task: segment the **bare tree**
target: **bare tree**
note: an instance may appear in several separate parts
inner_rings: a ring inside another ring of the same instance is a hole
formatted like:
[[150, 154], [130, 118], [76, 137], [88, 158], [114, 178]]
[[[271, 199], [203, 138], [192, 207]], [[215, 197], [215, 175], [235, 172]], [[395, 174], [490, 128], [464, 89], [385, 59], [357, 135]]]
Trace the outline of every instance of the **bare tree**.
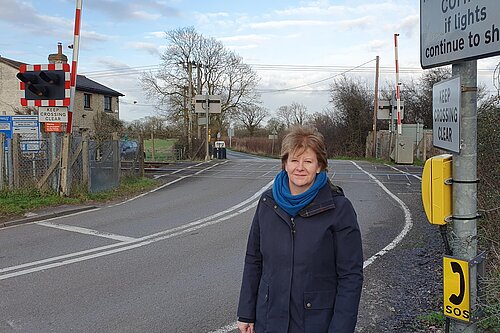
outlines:
[[289, 128], [294, 125], [303, 125], [306, 121], [308, 116], [307, 111], [307, 106], [297, 102], [293, 102], [289, 105], [280, 106], [276, 112], [277, 117], [285, 124], [286, 128]]
[[266, 109], [254, 104], [255, 105], [248, 105], [243, 107], [239, 113], [234, 117], [241, 122], [247, 130], [252, 137], [255, 131], [261, 123], [265, 117], [269, 115], [269, 113]]
[[229, 113], [236, 114], [244, 107], [258, 102], [260, 98], [255, 89], [259, 80], [257, 74], [248, 65], [244, 64], [241, 57], [226, 49], [222, 43], [212, 38], [207, 38], [196, 32], [193, 27], [187, 27], [166, 32], [167, 49], [161, 58], [162, 62], [160, 69], [156, 72], [147, 72], [142, 75], [141, 82], [149, 97], [157, 102], [157, 109], [166, 114], [170, 122], [182, 122], [187, 137], [189, 114], [187, 106], [193, 96], [199, 94], [221, 95], [221, 114], [211, 116], [211, 125], [214, 132], [220, 131], [226, 126]]
[[432, 93], [434, 84], [440, 81], [451, 77], [451, 67], [440, 67], [425, 71], [420, 79], [416, 81], [412, 80], [408, 83], [403, 83], [401, 91], [402, 98], [405, 103], [405, 123], [423, 123], [425, 128], [432, 128], [433, 119], [432, 118]]
[[279, 107], [276, 112], [277, 118], [282, 122], [283, 122], [286, 128], [290, 128], [292, 126], [293, 122], [293, 115], [291, 111], [289, 106], [285, 105]]
[[340, 144], [338, 152], [348, 156], [363, 156], [365, 149], [366, 136], [371, 128], [372, 115], [373, 109], [373, 91], [364, 83], [346, 77], [342, 77], [334, 82], [331, 86], [331, 97], [330, 101], [333, 106], [333, 115], [337, 130], [335, 140]]

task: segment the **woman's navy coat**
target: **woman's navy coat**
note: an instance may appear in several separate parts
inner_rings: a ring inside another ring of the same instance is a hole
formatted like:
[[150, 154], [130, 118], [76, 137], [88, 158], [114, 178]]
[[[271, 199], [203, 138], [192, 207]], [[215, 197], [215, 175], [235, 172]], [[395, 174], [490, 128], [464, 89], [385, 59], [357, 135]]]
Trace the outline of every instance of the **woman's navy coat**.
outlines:
[[341, 333], [354, 332], [363, 280], [363, 259], [360, 232], [355, 212], [349, 200], [344, 197], [342, 190], [328, 182], [319, 192], [315, 199], [294, 218], [290, 216], [277, 205], [273, 198], [271, 190], [266, 191], [260, 199], [252, 224], [248, 241], [239, 305], [237, 314], [240, 320], [255, 322], [255, 333]]

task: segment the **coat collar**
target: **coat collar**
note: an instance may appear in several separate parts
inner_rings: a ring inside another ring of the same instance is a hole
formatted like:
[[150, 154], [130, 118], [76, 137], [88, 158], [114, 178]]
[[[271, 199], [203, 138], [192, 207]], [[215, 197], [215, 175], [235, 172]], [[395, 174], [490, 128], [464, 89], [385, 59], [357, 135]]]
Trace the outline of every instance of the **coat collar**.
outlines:
[[[319, 191], [317, 195], [311, 203], [300, 211], [299, 211], [298, 215], [302, 217], [309, 217], [323, 212], [335, 208], [334, 197], [337, 196], [343, 196], [343, 190], [339, 187], [332, 184], [329, 179], [326, 185], [322, 187]], [[277, 204], [273, 197], [271, 189], [264, 193], [264, 198], [263, 200], [268, 202], [268, 204], [273, 205], [278, 214], [279, 215], [286, 220], [290, 219], [284, 217], [289, 215], [285, 213]]]

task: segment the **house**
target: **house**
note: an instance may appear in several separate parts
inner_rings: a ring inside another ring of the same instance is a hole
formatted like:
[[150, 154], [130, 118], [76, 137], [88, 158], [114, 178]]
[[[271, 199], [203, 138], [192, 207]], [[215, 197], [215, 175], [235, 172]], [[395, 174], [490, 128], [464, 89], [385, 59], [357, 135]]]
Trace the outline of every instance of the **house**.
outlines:
[[[125, 96], [117, 91], [103, 85], [82, 75], [77, 75], [75, 101], [73, 113], [73, 131], [77, 131], [80, 129], [94, 129], [94, 120], [101, 112], [112, 115], [119, 119], [119, 97]], [[25, 63], [0, 56], [0, 115], [31, 114], [37, 114], [37, 107], [22, 107], [20, 101], [23, 93], [20, 89], [20, 82], [16, 76], [19, 71], [19, 67]], [[58, 53], [49, 55], [48, 59], [50, 63], [67, 63], [67, 58], [62, 52], [62, 46], [59, 42], [58, 47]]]

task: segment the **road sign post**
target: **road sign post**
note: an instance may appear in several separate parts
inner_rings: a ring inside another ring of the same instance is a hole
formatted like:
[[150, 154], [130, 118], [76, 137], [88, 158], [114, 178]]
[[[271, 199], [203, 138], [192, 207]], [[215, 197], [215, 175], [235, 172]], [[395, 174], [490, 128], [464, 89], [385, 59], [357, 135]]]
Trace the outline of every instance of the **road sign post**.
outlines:
[[[477, 59], [484, 58], [500, 54], [500, 0], [468, 1], [453, 0], [439, 1], [420, 0], [420, 54], [421, 64], [424, 69], [445, 65], [452, 64], [452, 76], [460, 78], [460, 104], [457, 108], [460, 131], [458, 141], [451, 148], [455, 150], [453, 156], [453, 255], [459, 259], [470, 261], [476, 257], [477, 249], [477, 114]], [[471, 324], [456, 320], [451, 323], [451, 332], [472, 333], [477, 332], [477, 326], [473, 321], [477, 295], [477, 268], [473, 265], [470, 269], [470, 298]]]
[[[452, 241], [453, 247], [453, 255], [458, 258], [469, 261], [473, 260], [477, 254], [477, 220], [478, 216], [477, 209], [477, 60], [452, 65], [452, 76], [459, 76], [461, 81], [460, 139], [460, 152], [453, 152], [453, 233], [454, 237]], [[473, 316], [476, 305], [477, 293], [477, 266], [470, 266], [470, 305]], [[458, 321], [452, 321], [451, 326], [452, 332], [477, 333], [477, 324]]]

